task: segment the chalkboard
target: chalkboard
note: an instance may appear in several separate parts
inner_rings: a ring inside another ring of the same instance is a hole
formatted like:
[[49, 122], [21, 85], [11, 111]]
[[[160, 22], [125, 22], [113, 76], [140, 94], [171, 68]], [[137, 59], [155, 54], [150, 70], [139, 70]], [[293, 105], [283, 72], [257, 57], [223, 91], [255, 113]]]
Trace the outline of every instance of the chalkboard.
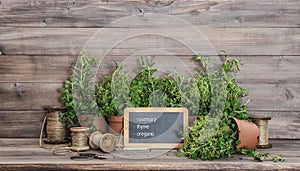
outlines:
[[185, 108], [165, 108], [151, 107], [149, 108], [126, 108], [124, 111], [124, 147], [127, 148], [181, 148], [183, 145], [183, 133], [185, 132], [188, 125], [188, 110]]

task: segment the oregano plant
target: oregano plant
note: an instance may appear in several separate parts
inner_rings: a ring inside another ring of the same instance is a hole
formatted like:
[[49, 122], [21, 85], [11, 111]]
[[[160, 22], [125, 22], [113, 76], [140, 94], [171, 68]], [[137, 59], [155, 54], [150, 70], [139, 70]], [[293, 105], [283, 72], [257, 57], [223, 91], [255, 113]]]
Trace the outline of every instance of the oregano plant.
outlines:
[[[193, 159], [212, 160], [230, 156], [235, 152], [252, 157], [257, 161], [261, 161], [268, 158], [274, 161], [284, 161], [284, 158], [280, 155], [274, 155], [258, 152], [253, 149], [240, 149], [236, 147], [239, 143], [236, 126], [232, 119], [233, 117], [244, 120], [250, 121], [247, 115], [247, 100], [244, 104], [241, 98], [244, 98], [248, 93], [247, 89], [240, 87], [235, 81], [233, 77], [230, 73], [239, 71], [239, 67], [240, 61], [234, 58], [229, 57], [225, 52], [224, 54], [225, 60], [219, 73], [223, 81], [220, 85], [214, 85], [214, 87], [223, 88], [223, 93], [213, 92], [216, 90], [212, 88], [212, 81], [214, 81], [208, 73], [207, 62], [209, 60], [202, 57], [197, 57], [195, 60], [201, 62], [202, 68], [196, 73], [196, 77], [200, 94], [199, 116], [192, 127], [190, 127], [184, 136], [185, 142], [183, 148], [179, 150], [178, 157], [183, 155]], [[218, 106], [217, 109], [213, 110], [213, 117], [209, 115], [213, 106], [214, 105]], [[212, 100], [217, 101], [215, 104], [212, 105]], [[219, 105], [223, 105], [220, 108]], [[225, 103], [220, 101], [225, 101]]]

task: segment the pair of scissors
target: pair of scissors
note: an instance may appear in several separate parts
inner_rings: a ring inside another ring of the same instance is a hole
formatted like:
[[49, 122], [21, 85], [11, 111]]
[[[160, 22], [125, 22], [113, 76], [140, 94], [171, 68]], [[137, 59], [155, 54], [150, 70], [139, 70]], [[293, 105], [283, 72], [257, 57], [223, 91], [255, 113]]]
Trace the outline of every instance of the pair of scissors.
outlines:
[[102, 159], [107, 159], [107, 156], [95, 154], [96, 153], [79, 153], [79, 155], [73, 156], [70, 157], [71, 160], [88, 160], [97, 159], [104, 160]]

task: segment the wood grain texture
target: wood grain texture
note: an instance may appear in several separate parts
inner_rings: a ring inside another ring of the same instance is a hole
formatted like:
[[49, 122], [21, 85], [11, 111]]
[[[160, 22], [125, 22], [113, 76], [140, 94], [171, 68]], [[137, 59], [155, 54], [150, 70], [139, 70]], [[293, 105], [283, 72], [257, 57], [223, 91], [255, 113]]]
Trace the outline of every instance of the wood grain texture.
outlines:
[[177, 1], [156, 1], [152, 0], [146, 1], [139, 0], [121, 1], [114, 0], [112, 1], [103, 1], [93, 0], [89, 1], [79, 0], [55, 0], [51, 1], [41, 0], [29, 0], [25, 1], [17, 0], [12, 0], [8, 1], [1, 1], [0, 8], [0, 27], [5, 27], [9, 26], [16, 27], [102, 27], [118, 19], [131, 15], [135, 15], [140, 11], [147, 13], [155, 13], [166, 14], [182, 18], [196, 26], [223, 27], [298, 27], [300, 19], [299, 10], [300, 6], [297, 0], [257, 0], [249, 1], [225, 0], [221, 1], [215, 0], [199, 0], [187, 1], [183, 0]]
[[300, 111], [298, 112], [277, 111], [274, 112], [266, 111], [248, 111], [249, 115], [271, 116], [271, 120], [268, 121], [268, 125], [269, 137], [271, 139], [299, 139], [300, 137]]
[[[63, 84], [61, 83], [0, 83], [0, 104], [1, 102], [0, 110], [42, 110], [44, 106], [51, 105], [61, 105], [60, 100], [62, 94], [58, 92], [59, 88], [62, 88]], [[248, 98], [252, 100], [249, 104], [249, 108], [250, 110], [285, 111], [300, 111], [300, 106], [298, 105], [300, 101], [300, 85], [296, 83], [297, 84], [266, 84], [262, 83], [248, 84], [241, 83], [240, 86], [249, 89], [249, 94]]]
[[44, 107], [48, 105], [61, 105], [59, 100], [60, 96], [62, 96], [58, 91], [58, 89], [62, 87], [62, 83], [50, 83], [46, 84], [40, 83], [1, 83], [0, 86], [0, 98], [1, 108], [0, 110], [25, 110], [23, 111], [30, 110], [43, 110]]
[[[174, 170], [175, 167], [178, 170], [300, 170], [300, 154], [299, 147], [300, 143], [296, 140], [282, 141], [277, 140], [271, 141], [273, 148], [265, 150], [258, 150], [261, 151], [273, 154], [282, 154], [286, 159], [285, 163], [268, 161], [260, 162], [253, 161], [251, 158], [239, 155], [233, 155], [232, 158], [209, 161], [205, 161], [188, 159], [185, 157], [176, 157], [176, 151], [164, 152], [154, 150], [140, 151], [140, 156], [150, 155], [154, 153], [160, 154], [155, 157], [142, 160], [136, 160], [128, 158], [117, 157], [125, 154], [132, 155], [137, 153], [133, 151], [124, 151], [120, 149], [112, 153], [115, 155], [108, 154], [104, 154], [98, 151], [89, 151], [102, 155], [106, 155], [109, 159], [98, 161], [100, 160], [76, 161], [70, 160], [70, 156], [76, 155], [76, 152], [66, 155], [55, 156], [51, 154], [50, 149], [40, 149], [36, 143], [29, 145], [26, 141], [31, 142], [38, 141], [37, 139], [29, 140], [31, 139], [22, 140], [25, 145], [21, 145], [20, 140], [16, 139], [0, 139], [0, 144], [6, 144], [9, 146], [3, 146], [0, 150], [0, 169], [3, 170]], [[17, 141], [20, 146], [8, 145], [11, 143], [15, 145]]]
[[271, 84], [282, 83], [282, 84], [289, 83], [300, 83], [300, 56], [236, 56], [236, 58], [241, 60], [240, 71], [234, 76], [238, 82], [249, 83], [255, 84], [256, 83], [267, 83]]
[[[174, 37], [166, 37], [161, 33], [183, 34], [186, 42], [188, 42], [197, 48], [207, 47], [210, 40], [217, 53], [221, 50], [227, 50], [229, 54], [236, 55], [298, 55], [300, 47], [300, 33], [299, 29], [293, 28], [245, 28], [241, 29], [237, 28], [201, 28], [202, 33], [206, 36], [198, 36], [202, 39], [195, 39], [195, 34], [188, 32], [184, 32], [185, 28], [159, 28], [155, 29], [149, 28], [112, 28], [104, 35], [99, 32], [93, 36], [99, 29], [95, 28], [6, 28], [0, 28], [0, 50], [6, 55], [77, 55], [91, 37], [98, 41], [95, 44], [88, 46], [94, 52], [101, 52], [101, 50], [111, 49], [109, 55], [122, 55], [129, 56], [144, 50], [154, 49], [168, 52], [174, 55], [195, 55], [179, 40], [174, 40]], [[129, 33], [141, 34], [139, 35], [119, 40], [120, 36]], [[101, 42], [101, 40], [118, 40], [121, 42], [112, 46], [107, 42]], [[215, 55], [215, 53], [201, 49], [198, 55]], [[143, 34], [146, 32], [152, 32], [156, 35]], [[207, 36], [208, 40], [204, 37]]]
[[0, 82], [20, 82], [18, 83], [27, 82], [41, 82], [39, 83], [45, 82], [45, 84], [48, 82], [52, 83], [57, 82], [63, 82], [70, 77], [71, 73], [71, 66], [72, 62], [76, 61], [77, 56], [22, 56], [10, 56], [2, 55], [0, 58], [0, 74], [1, 78]]
[[299, 105], [298, 105], [300, 101], [300, 85], [296, 83], [297, 84], [264, 84], [257, 83], [253, 84], [239, 84], [240, 86], [248, 89], [249, 91], [249, 95], [248, 97], [252, 100], [249, 104], [249, 109], [252, 110], [256, 109], [257, 110], [281, 111], [299, 111]]
[[0, 137], [24, 137], [22, 138], [31, 137], [39, 137], [42, 126], [43, 120], [47, 112], [43, 111], [0, 111]]
[[[18, 83], [27, 82], [52, 83], [59, 83], [63, 82], [71, 76], [70, 68], [72, 63], [76, 61], [77, 56], [40, 56], [36, 55], [32, 56], [18, 56], [2, 55], [0, 58], [0, 72], [1, 82], [5, 83], [10, 82], [20, 82]], [[235, 57], [241, 61], [240, 70], [235, 76], [236, 80], [240, 83], [258, 83], [277, 84], [300, 83], [300, 56], [246, 56], [240, 55]], [[102, 62], [97, 73], [100, 81], [101, 74], [112, 73], [115, 68], [114, 60], [120, 63], [128, 59], [128, 56], [117, 56], [107, 55]], [[177, 58], [181, 61], [192, 71], [200, 66], [199, 64], [193, 60], [195, 56], [172, 56], [171, 59]], [[125, 66], [130, 69], [139, 66], [139, 62], [137, 59], [134, 63]], [[159, 65], [166, 68], [171, 67], [167, 64], [162, 64]], [[163, 58], [166, 56], [157, 56], [157, 58]]]

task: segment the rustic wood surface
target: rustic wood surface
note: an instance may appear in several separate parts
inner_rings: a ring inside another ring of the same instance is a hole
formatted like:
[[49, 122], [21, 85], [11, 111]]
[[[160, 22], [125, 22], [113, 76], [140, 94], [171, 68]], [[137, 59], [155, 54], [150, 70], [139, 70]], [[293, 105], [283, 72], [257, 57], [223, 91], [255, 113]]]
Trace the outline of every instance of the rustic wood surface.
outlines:
[[184, 0], [176, 1], [159, 1], [151, 0], [143, 1], [139, 0], [121, 1], [116, 0], [110, 1], [103, 1], [93, 0], [89, 1], [81, 0], [54, 0], [50, 1], [42, 0], [29, 0], [25, 1], [17, 0], [10, 0], [8, 1], [2, 1], [0, 5], [0, 27], [5, 27], [9, 26], [18, 27], [102, 27], [117, 19], [138, 13], [138, 11], [167, 14], [180, 17], [195, 25], [218, 27], [298, 27], [300, 23], [300, 18], [299, 11], [300, 6], [297, 0], [254, 0], [250, 1], [228, 0], [196, 0], [188, 1]]
[[[72, 63], [75, 62], [78, 56], [64, 56], [58, 55], [42, 56], [35, 55], [31, 56], [17, 55], [0, 55], [0, 74], [1, 78], [0, 83], [5, 83], [9, 82], [13, 83], [17, 82], [18, 83], [28, 82], [33, 83], [35, 82], [40, 83], [59, 83], [63, 82], [71, 76], [70, 68]], [[240, 71], [235, 76], [236, 80], [241, 83], [251, 83], [253, 84], [258, 83], [277, 84], [298, 83], [300, 82], [300, 63], [299, 56], [251, 56], [239, 55], [234, 57], [241, 60]], [[123, 55], [107, 55], [100, 65], [98, 72], [98, 76], [104, 73], [112, 73], [115, 67], [114, 60], [120, 63], [120, 62], [128, 57]], [[199, 67], [199, 64], [193, 60], [195, 56], [184, 55], [184, 56], [177, 55], [176, 57], [185, 63], [192, 70], [195, 68]], [[165, 56], [158, 56], [163, 58]]]
[[[1, 105], [0, 110], [42, 110], [44, 106], [50, 105], [61, 105], [60, 98], [62, 94], [58, 92], [58, 89], [62, 87], [64, 83], [0, 83], [0, 97], [1, 95], [0, 101]], [[300, 103], [300, 98], [299, 94], [300, 90], [300, 85], [296, 83], [294, 84], [279, 84], [257, 83], [253, 84], [245, 83], [239, 83], [240, 86], [249, 89], [249, 96], [245, 100], [250, 97], [249, 110], [282, 111], [295, 111], [295, 112], [300, 110], [299, 101]]]
[[[213, 28], [202, 28], [200, 29], [219, 53], [220, 50], [227, 50], [229, 54], [236, 55], [299, 55], [300, 43], [300, 32], [298, 28]], [[73, 55], [78, 54], [85, 44], [100, 28], [26, 28], [0, 27], [0, 49], [4, 55], [34, 55], [38, 54], [57, 55]], [[195, 55], [188, 50], [180, 43], [169, 38], [164, 38], [160, 36], [148, 35], [138, 36], [133, 38], [129, 38], [112, 49], [110, 55], [130, 55], [141, 50], [155, 48], [167, 51], [177, 55]], [[104, 40], [110, 39], [115, 34], [117, 40], [118, 36], [129, 31], [133, 32], [142, 33], [147, 29], [153, 30], [153, 28], [145, 28], [110, 28], [110, 35], [101, 35]], [[185, 28], [168, 28], [160, 26], [163, 28], [157, 28], [156, 34], [167, 31], [181, 34]], [[186, 40], [192, 43], [196, 43], [194, 34], [188, 33], [184, 33]], [[109, 48], [103, 41], [102, 44], [96, 47], [100, 50], [103, 48]], [[216, 55], [205, 51], [202, 55]], [[208, 41], [203, 40], [203, 44]], [[201, 48], [202, 44], [197, 47]], [[188, 28], [191, 26], [185, 26]]]
[[[88, 151], [108, 156], [106, 160], [102, 160], [76, 161], [70, 160], [70, 156], [76, 155], [75, 151], [69, 155], [53, 156], [49, 149], [43, 149], [38, 147], [38, 139], [20, 139], [0, 138], [0, 170], [39, 170], [43, 169], [52, 170], [90, 170], [94, 169], [101, 170], [174, 170], [175, 167], [178, 170], [300, 170], [300, 144], [299, 140], [272, 140], [273, 149], [259, 149], [258, 151], [274, 154], [282, 154], [286, 160], [285, 162], [273, 162], [271, 161], [257, 162], [248, 157], [237, 155], [233, 155], [232, 158], [215, 160], [213, 161], [205, 161], [188, 159], [185, 157], [176, 157], [176, 151], [169, 151], [171, 152], [157, 150], [133, 151], [124, 151], [120, 149], [110, 154], [104, 154], [98, 151]], [[157, 156], [155, 157], [147, 158], [146, 156]], [[126, 154], [127, 158], [123, 158]], [[134, 158], [132, 157], [141, 159], [131, 159]]]
[[[0, 137], [38, 137], [42, 120], [45, 114], [42, 106], [51, 105], [61, 105], [59, 99], [61, 95], [58, 90], [70, 75], [70, 65], [77, 58], [80, 51], [89, 38], [101, 28], [106, 27], [117, 36], [124, 32], [136, 30], [137, 31], [150, 30], [154, 28], [158, 31], [170, 31], [181, 34], [185, 27], [190, 27], [179, 23], [166, 23], [162, 24], [163, 19], [157, 18], [157, 25], [150, 25], [146, 22], [141, 21], [138, 25], [133, 26], [124, 22], [121, 28], [108, 24], [124, 17], [153, 13], [165, 14], [185, 20], [198, 28], [205, 34], [218, 52], [224, 49], [229, 54], [242, 60], [241, 71], [235, 75], [239, 85], [249, 89], [249, 96], [252, 100], [249, 104], [250, 113], [266, 114], [271, 116], [270, 127], [270, 138], [276, 138], [299, 139], [300, 121], [300, 85], [300, 59], [300, 33], [299, 29], [300, 21], [300, 4], [298, 0], [253, 0], [249, 1], [231, 0], [195, 0], [189, 1], [183, 0], [171, 1], [138, 0], [114, 1], [56, 0], [49, 1], [45, 0], [6, 0], [0, 2], [0, 55], [0, 107]], [[155, 48], [169, 52], [185, 63], [190, 68], [198, 67], [197, 63], [191, 60], [195, 55], [180, 42], [158, 35], [140, 35], [116, 44], [105, 58], [99, 70], [98, 75], [110, 72], [114, 69], [113, 60], [120, 61], [135, 53], [146, 49]], [[184, 32], [186, 38], [190, 43], [195, 43], [193, 34]], [[107, 39], [111, 35], [103, 35], [102, 39]], [[198, 44], [199, 48], [204, 46]], [[102, 47], [106, 48], [104, 43]]]

